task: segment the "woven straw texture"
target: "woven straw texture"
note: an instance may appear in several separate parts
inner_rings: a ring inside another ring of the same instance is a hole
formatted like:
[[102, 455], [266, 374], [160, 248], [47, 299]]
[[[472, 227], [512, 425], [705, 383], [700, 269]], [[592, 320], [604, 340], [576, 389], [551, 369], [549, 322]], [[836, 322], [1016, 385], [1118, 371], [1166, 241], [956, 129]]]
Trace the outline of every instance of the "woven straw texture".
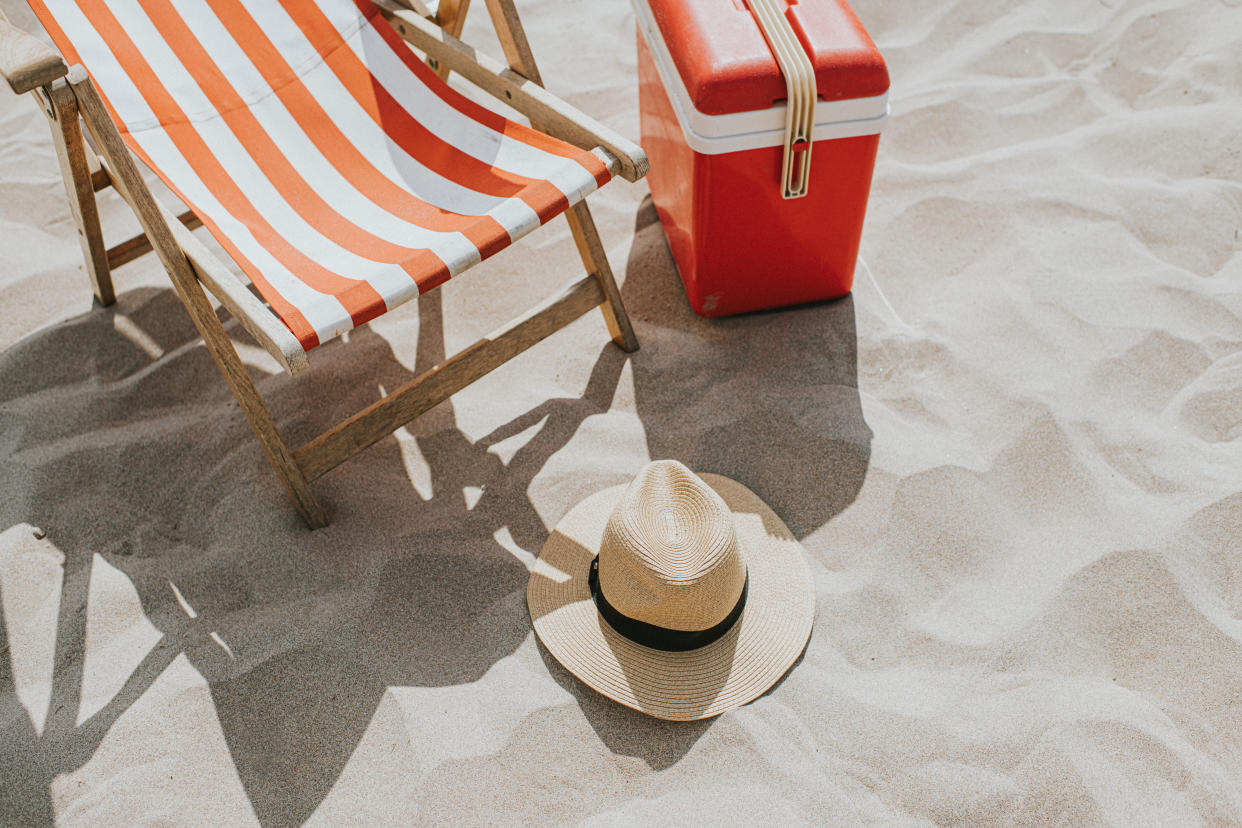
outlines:
[[[589, 566], [600, 549], [611, 514], [630, 488], [623, 484], [582, 500], [561, 520], [544, 546], [528, 587], [528, 604], [536, 634], [556, 659], [583, 682], [616, 702], [666, 720], [693, 720], [711, 717], [754, 700], [774, 685], [799, 656], [808, 641], [814, 617], [814, 588], [802, 548], [778, 516], [740, 482], [706, 473], [700, 476], [731, 513], [739, 553], [750, 576], [746, 607], [736, 626], [716, 642], [688, 652], [665, 652], [637, 645], [615, 632], [598, 614], [588, 587]], [[601, 575], [605, 593], [612, 599], [614, 593]], [[733, 603], [726, 603], [721, 614], [727, 614]]]
[[746, 568], [739, 552], [731, 513], [722, 498], [679, 462], [665, 461], [648, 464], [633, 480], [610, 515], [599, 549], [599, 575], [602, 591], [613, 606], [628, 617], [674, 630], [704, 630], [722, 621], [738, 601], [746, 580]]

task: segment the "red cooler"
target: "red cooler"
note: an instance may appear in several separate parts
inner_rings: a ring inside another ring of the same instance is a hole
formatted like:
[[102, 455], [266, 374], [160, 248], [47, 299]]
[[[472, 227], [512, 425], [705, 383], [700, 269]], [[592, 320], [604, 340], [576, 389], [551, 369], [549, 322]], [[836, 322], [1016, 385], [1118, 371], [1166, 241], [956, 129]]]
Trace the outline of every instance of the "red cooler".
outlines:
[[887, 116], [888, 73], [882, 56], [845, 0], [633, 0], [637, 17], [642, 143], [652, 162], [648, 182], [692, 307], [703, 316], [719, 316], [838, 297], [850, 292], [880, 131]]

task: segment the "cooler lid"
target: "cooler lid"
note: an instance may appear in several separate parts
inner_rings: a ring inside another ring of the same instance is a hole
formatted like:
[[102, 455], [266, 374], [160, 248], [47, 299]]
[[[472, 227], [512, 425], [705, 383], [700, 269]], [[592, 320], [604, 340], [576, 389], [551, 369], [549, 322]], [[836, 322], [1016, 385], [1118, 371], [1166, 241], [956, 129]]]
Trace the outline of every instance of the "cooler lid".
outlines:
[[[651, 14], [694, 108], [705, 115], [720, 115], [771, 108], [786, 97], [786, 84], [756, 19], [743, 0], [646, 0]], [[883, 58], [846, 0], [779, 0], [790, 23], [815, 68], [819, 97], [826, 102], [886, 95], [890, 80]]]

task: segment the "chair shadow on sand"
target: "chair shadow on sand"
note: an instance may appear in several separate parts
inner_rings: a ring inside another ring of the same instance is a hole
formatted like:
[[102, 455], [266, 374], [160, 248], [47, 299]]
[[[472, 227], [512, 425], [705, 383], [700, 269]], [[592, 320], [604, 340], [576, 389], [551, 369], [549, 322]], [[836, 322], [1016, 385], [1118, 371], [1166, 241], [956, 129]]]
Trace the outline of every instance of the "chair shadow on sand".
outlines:
[[[503, 526], [521, 547], [538, 549], [547, 533], [526, 492], [533, 477], [588, 416], [608, 410], [624, 360], [601, 361], [581, 398], [553, 400], [477, 441], [457, 430], [451, 400], [409, 426], [430, 471], [432, 495], [416, 496], [397, 440], [386, 439], [321, 482], [326, 502], [352, 499], [328, 529], [309, 534], [294, 514], [172, 291], [140, 288], [123, 294], [118, 308], [94, 310], [26, 338], [0, 356], [0, 450], [7, 469], [0, 498], [0, 527], [38, 526], [64, 561], [49, 712], [40, 731], [18, 702], [12, 656], [0, 656], [0, 697], [7, 708], [0, 729], [0, 824], [52, 823], [51, 783], [88, 763], [115, 722], [149, 690], [180, 654], [206, 679], [232, 762], [262, 824], [300, 824], [320, 805], [359, 744], [389, 686], [448, 686], [476, 681], [531, 634], [525, 602], [527, 569], [492, 537]], [[421, 300], [417, 364], [411, 373], [397, 361], [385, 339], [365, 328], [350, 335], [350, 360], [328, 359], [292, 383], [274, 377], [258, 379], [292, 437], [309, 437], [322, 427], [315, 410], [362, 405], [382, 387], [394, 389], [444, 356], [439, 294]], [[143, 614], [162, 635], [109, 703], [79, 724], [89, 584], [100, 560], [123, 573], [137, 591]], [[543, 426], [505, 462], [488, 449], [527, 428], [529, 418]], [[342, 375], [354, 361], [374, 371], [363, 388], [348, 391]], [[0, 644], [11, 641], [0, 602]], [[470, 505], [462, 492], [469, 486], [480, 492]], [[355, 487], [380, 499], [360, 502]]]
[[[52, 823], [51, 785], [89, 762], [112, 727], [182, 654], [206, 681], [228, 750], [255, 814], [262, 824], [301, 823], [316, 811], [357, 749], [388, 687], [457, 685], [477, 680], [531, 634], [525, 599], [528, 570], [493, 537], [504, 526], [521, 548], [537, 552], [548, 531], [527, 495], [532, 480], [589, 416], [608, 411], [628, 357], [611, 345], [603, 347], [582, 397], [550, 400], [476, 441], [458, 429], [450, 400], [408, 427], [430, 472], [431, 497], [415, 494], [401, 443], [388, 438], [323, 480], [328, 502], [349, 500], [353, 516], [338, 510], [334, 527], [311, 534], [298, 522], [171, 289], [137, 289], [122, 295], [118, 308], [93, 311], [28, 337], [0, 355], [0, 461], [8, 467], [0, 496], [0, 527], [39, 526], [64, 559], [48, 714], [40, 731], [18, 701], [11, 653], [0, 662], [0, 824]], [[853, 308], [849, 299], [784, 312], [718, 320], [701, 320], [689, 310], [649, 198], [640, 209], [623, 292], [644, 348], [632, 357], [637, 406], [652, 458], [674, 457], [697, 469], [733, 476], [760, 494], [802, 539], [853, 501], [868, 466], [870, 439], [858, 399]], [[328, 359], [294, 382], [259, 376], [261, 390], [293, 439], [316, 434], [319, 409], [358, 407], [443, 358], [444, 338], [438, 292], [420, 300], [417, 362], [412, 373], [399, 362], [384, 338], [364, 327], [350, 336], [348, 360]], [[88, 595], [100, 560], [124, 574], [138, 594], [143, 614], [162, 636], [103, 707], [80, 723]], [[607, 701], [578, 683], [539, 647], [552, 677], [573, 696], [595, 733], [613, 753], [636, 756], [656, 770], [674, 765], [711, 725], [662, 723]], [[489, 448], [543, 422], [506, 464]], [[427, 779], [498, 758], [494, 754], [446, 763]], [[350, 363], [375, 371], [363, 388], [344, 385]], [[12, 640], [0, 602], [0, 644]], [[521, 755], [524, 746], [513, 740], [499, 752]], [[463, 494], [467, 486], [479, 493], [471, 505]]]

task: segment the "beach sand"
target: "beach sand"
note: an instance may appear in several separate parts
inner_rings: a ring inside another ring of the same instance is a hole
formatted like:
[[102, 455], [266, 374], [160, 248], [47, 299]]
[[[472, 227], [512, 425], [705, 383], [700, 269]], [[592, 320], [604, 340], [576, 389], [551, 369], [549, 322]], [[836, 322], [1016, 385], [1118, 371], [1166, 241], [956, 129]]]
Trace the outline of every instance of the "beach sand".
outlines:
[[[594, 312], [319, 481], [332, 526], [305, 531], [154, 259], [121, 267], [115, 308], [94, 309], [45, 120], [31, 100], [0, 91], [0, 765], [0, 824], [761, 824], [1242, 824], [1242, 24], [1239, 0], [1064, 0], [1020, 3], [857, 0], [856, 9], [890, 63], [892, 116], [882, 142], [853, 296], [800, 310], [707, 321], [689, 311], [645, 185], [612, 184], [590, 200], [643, 348], [631, 358], [613, 347]], [[818, 592], [817, 621], [806, 655], [767, 696], [715, 720], [680, 725], [653, 720], [598, 697], [565, 672], [533, 638], [525, 602], [528, 563], [570, 505], [664, 456], [739, 480], [763, 496], [805, 544]], [[231, 330], [283, 430], [295, 445], [573, 279], [576, 257], [565, 223], [559, 221], [435, 293], [312, 353], [310, 370], [291, 380], [234, 325]], [[520, 3], [549, 87], [624, 134], [639, 135], [632, 19], [626, 0]], [[136, 230], [115, 194], [101, 201], [110, 239]], [[479, 2], [466, 36], [498, 54]], [[37, 27], [21, 0], [0, 0], [15, 23]]]

